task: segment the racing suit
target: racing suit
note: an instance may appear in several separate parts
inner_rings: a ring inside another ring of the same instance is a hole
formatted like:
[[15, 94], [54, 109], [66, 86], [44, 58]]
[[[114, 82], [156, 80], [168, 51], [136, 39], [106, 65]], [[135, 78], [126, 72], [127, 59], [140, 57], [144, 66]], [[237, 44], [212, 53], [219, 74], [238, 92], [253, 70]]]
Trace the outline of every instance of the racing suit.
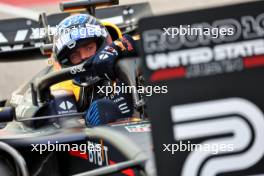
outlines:
[[[136, 53], [135, 48], [135, 41], [129, 35], [124, 35], [122, 39], [118, 39], [111, 44], [107, 46], [102, 50], [97, 53], [93, 58], [93, 62], [94, 70], [101, 79], [96, 84], [89, 88], [89, 93], [84, 95], [84, 92], [81, 92], [79, 86], [74, 85], [72, 80], [62, 82], [51, 87], [51, 90], [62, 89], [68, 90], [73, 92], [77, 101], [80, 101], [80, 96], [86, 96], [86, 102], [86, 106], [84, 110], [86, 113], [85, 118], [87, 125], [95, 126], [104, 124], [115, 121], [121, 118], [131, 117], [133, 114], [133, 105], [132, 96], [133, 95], [121, 92], [118, 93], [114, 92], [110, 94], [105, 94], [105, 92], [100, 91], [104, 87], [115, 86], [119, 86], [124, 85], [117, 77], [114, 72], [114, 66], [118, 58], [134, 55]], [[84, 109], [81, 106], [80, 109]]]

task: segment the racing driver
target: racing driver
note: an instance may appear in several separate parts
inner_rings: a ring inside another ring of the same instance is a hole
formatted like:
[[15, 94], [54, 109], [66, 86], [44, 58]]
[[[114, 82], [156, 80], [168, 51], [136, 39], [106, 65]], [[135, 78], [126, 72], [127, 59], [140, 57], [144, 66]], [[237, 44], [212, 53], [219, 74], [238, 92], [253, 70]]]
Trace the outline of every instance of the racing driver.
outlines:
[[[76, 14], [68, 17], [61, 21], [57, 27], [57, 31], [54, 36], [53, 51], [53, 56], [61, 68], [69, 67], [80, 64], [89, 60], [91, 60], [95, 76], [78, 77], [73, 80], [62, 82], [53, 86], [52, 89], [60, 88], [71, 89], [74, 93], [79, 105], [79, 108], [86, 112], [85, 119], [87, 124], [94, 126], [100, 125], [115, 121], [121, 118], [131, 117], [133, 113], [133, 106], [131, 94], [117, 93], [113, 92], [111, 95], [107, 95], [99, 91], [98, 92], [98, 87], [107, 86], [116, 86], [121, 85], [121, 81], [118, 80], [114, 72], [114, 65], [117, 59], [126, 56], [133, 55], [136, 53], [135, 48], [135, 42], [130, 35], [125, 35], [119, 39], [113, 41], [105, 26], [94, 17], [87, 14]], [[79, 85], [87, 85], [84, 87]]]

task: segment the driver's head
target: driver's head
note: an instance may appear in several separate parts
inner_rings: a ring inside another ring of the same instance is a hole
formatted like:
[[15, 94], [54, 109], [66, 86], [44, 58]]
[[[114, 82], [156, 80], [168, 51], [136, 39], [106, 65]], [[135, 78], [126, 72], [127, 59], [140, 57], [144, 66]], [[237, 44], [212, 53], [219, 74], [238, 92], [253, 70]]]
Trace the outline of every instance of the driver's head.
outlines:
[[80, 46], [73, 49], [72, 52], [69, 53], [68, 56], [67, 56], [70, 61], [70, 63], [74, 65], [79, 64], [84, 61], [95, 55], [97, 50], [97, 45], [96, 41], [91, 40], [91, 41], [86, 42], [81, 45]]
[[61, 66], [65, 67], [74, 65], [79, 64], [95, 55], [97, 51], [98, 51], [111, 42], [111, 38], [106, 29], [97, 19], [92, 16], [85, 14], [80, 14], [76, 15], [70, 16], [60, 22], [57, 28], [56, 34], [54, 35], [53, 52], [54, 56], [57, 60]]

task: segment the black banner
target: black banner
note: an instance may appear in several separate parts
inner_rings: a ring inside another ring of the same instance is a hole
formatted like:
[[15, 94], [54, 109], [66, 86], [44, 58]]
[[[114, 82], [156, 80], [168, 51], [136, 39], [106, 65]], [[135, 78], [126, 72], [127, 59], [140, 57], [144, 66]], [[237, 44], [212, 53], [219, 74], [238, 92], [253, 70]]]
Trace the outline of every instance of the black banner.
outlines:
[[[45, 43], [45, 39], [46, 29], [40, 23], [40, 22], [25, 18], [17, 18], [15, 19], [0, 20], [0, 58], [2, 58], [5, 53], [9, 54], [13, 52], [22, 51], [31, 51], [35, 49], [38, 49], [40, 55], [39, 47]], [[152, 13], [149, 3], [139, 3], [135, 4], [132, 4], [116, 6], [104, 8], [96, 9], [95, 12], [95, 16], [102, 21], [104, 21], [112, 23], [119, 27], [122, 33], [128, 33], [135, 30], [137, 26], [138, 20], [140, 17], [151, 15]], [[55, 14], [47, 15], [48, 30], [54, 31], [59, 22], [70, 15], [70, 13], [59, 13]]]
[[168, 94], [157, 94], [149, 97], [147, 105], [149, 115], [151, 119], [157, 169], [159, 176], [175, 175], [192, 176], [200, 175], [205, 176], [217, 175], [230, 176], [255, 175], [264, 174], [264, 101], [263, 94], [264, 86], [263, 82], [264, 72], [264, 2], [260, 1], [242, 4], [174, 14], [145, 18], [139, 22], [139, 28], [142, 39], [141, 46], [143, 61], [144, 73], [149, 85], [155, 86], [168, 85]]

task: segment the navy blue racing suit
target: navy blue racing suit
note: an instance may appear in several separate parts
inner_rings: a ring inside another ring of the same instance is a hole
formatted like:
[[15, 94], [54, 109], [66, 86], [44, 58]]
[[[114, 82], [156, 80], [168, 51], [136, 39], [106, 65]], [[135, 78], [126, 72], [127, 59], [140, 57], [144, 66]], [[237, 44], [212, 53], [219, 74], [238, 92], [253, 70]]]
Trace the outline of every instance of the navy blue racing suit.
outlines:
[[[122, 92], [118, 93], [114, 93], [110, 95], [107, 95], [101, 92], [98, 94], [98, 84], [97, 84], [94, 91], [96, 93], [95, 97], [92, 97], [92, 101], [85, 115], [86, 123], [93, 126], [96, 126], [109, 123], [121, 118], [131, 117], [133, 114], [133, 109], [134, 109], [132, 101], [132, 95], [127, 93]], [[117, 86], [125, 86], [118, 80], [116, 80], [117, 77], [114, 72], [114, 66], [117, 60], [123, 57], [128, 56], [135, 55], [136, 52], [135, 47], [135, 41], [129, 35], [124, 35], [122, 39], [117, 40], [95, 55], [94, 59], [93, 64], [95, 71], [99, 77], [100, 77], [104, 80], [99, 85], [104, 86], [111, 86], [114, 80]]]

